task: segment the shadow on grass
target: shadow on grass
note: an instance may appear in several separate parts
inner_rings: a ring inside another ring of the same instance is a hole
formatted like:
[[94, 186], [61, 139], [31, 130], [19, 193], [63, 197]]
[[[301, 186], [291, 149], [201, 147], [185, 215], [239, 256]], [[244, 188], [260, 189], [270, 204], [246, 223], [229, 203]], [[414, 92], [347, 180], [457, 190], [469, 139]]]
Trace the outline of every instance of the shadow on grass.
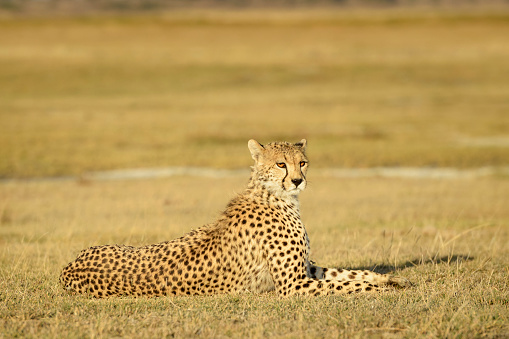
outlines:
[[385, 264], [368, 267], [358, 267], [350, 268], [353, 270], [370, 270], [379, 273], [385, 274], [404, 269], [420, 265], [433, 264], [448, 264], [468, 261], [472, 261], [474, 258], [468, 255], [449, 255], [451, 256], [434, 257], [427, 259], [422, 258], [408, 261], [398, 265], [385, 265]]

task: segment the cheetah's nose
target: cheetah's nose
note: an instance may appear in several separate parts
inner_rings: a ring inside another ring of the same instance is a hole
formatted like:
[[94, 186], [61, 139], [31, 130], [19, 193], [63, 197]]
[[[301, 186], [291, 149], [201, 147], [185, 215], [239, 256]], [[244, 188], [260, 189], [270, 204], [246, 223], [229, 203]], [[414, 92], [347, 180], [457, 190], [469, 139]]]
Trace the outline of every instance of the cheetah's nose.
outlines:
[[291, 180], [293, 184], [297, 187], [302, 183], [303, 179], [299, 178], [295, 178], [297, 179], [293, 179]]

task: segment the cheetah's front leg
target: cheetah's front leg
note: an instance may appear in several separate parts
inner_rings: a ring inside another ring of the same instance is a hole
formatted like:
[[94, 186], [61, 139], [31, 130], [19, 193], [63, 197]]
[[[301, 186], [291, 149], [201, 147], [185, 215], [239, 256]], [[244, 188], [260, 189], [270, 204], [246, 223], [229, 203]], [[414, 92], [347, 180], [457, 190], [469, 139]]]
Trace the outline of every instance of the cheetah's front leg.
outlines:
[[385, 274], [381, 274], [366, 270], [351, 270], [327, 268], [320, 267], [313, 264], [308, 261], [306, 265], [306, 273], [309, 278], [326, 280], [347, 281], [366, 281], [378, 285], [392, 285], [398, 287], [408, 287], [412, 285], [410, 281], [405, 278]]

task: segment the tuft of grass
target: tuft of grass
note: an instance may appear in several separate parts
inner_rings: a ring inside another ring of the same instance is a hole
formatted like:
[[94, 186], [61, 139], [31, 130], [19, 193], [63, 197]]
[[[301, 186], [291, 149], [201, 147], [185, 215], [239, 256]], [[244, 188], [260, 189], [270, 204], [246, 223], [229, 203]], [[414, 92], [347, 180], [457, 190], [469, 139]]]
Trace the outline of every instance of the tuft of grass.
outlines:
[[101, 181], [0, 182], [0, 210], [8, 212], [8, 222], [0, 223], [0, 333], [6, 337], [276, 337], [348, 337], [367, 338], [389, 336], [418, 338], [431, 337], [506, 337], [509, 333], [509, 246], [509, 201], [507, 195], [509, 181], [501, 178], [446, 180], [421, 180], [368, 178], [342, 179], [314, 175], [311, 168], [309, 188], [301, 195], [302, 214], [311, 240], [312, 256], [319, 264], [332, 267], [363, 268], [404, 276], [415, 283], [415, 287], [378, 294], [280, 299], [274, 293], [145, 299], [128, 297], [100, 300], [66, 294], [58, 283], [59, 271], [84, 248], [92, 245], [120, 243], [138, 246], [172, 239], [216, 218], [234, 193], [243, 189], [245, 178], [228, 178], [214, 179], [183, 176], [156, 180], [106, 182]]

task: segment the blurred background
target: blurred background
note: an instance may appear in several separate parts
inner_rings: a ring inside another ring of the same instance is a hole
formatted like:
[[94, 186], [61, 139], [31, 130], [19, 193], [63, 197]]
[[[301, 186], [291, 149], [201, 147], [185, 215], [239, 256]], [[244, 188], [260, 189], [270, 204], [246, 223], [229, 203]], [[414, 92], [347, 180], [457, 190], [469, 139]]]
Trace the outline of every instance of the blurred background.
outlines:
[[308, 153], [314, 167], [343, 168], [398, 167], [438, 167], [471, 168], [508, 166], [509, 160], [509, 1], [425, 0], [252, 1], [244, 0], [217, 1], [109, 0], [0, 0], [0, 178], [28, 178], [79, 175], [93, 171], [149, 167], [193, 166], [230, 169], [245, 168], [252, 163], [246, 144], [252, 137], [263, 143], [277, 140], [296, 141], [308, 138]]

